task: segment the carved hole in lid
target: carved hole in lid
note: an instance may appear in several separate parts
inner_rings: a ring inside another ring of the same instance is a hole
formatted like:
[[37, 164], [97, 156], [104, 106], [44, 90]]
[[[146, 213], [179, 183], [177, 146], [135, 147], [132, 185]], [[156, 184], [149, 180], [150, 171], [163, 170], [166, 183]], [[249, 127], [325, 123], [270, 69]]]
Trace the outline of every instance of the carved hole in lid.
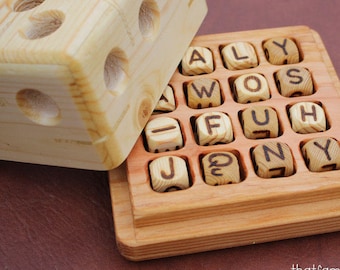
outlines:
[[30, 17], [30, 22], [29, 26], [25, 29], [23, 35], [24, 33], [25, 38], [33, 40], [42, 38], [48, 36], [58, 30], [62, 24], [65, 18], [64, 13], [60, 11], [54, 10], [49, 10]]
[[30, 10], [38, 6], [44, 2], [46, 0], [9, 0], [8, 2], [8, 6], [15, 12], [22, 12]]
[[160, 15], [157, 3], [153, 0], [144, 0], [141, 5], [139, 12], [139, 27], [143, 37], [148, 38], [152, 38], [158, 30], [159, 28], [159, 21]]
[[107, 89], [113, 93], [113, 94], [118, 95], [122, 93], [123, 89], [123, 87], [119, 87], [119, 84], [125, 80], [127, 76], [128, 62], [127, 58], [125, 54], [122, 50], [118, 48], [115, 48], [111, 50], [111, 51], [108, 55], [105, 61], [104, 68], [104, 81]]
[[59, 108], [56, 102], [49, 96], [37, 90], [33, 89], [23, 89], [18, 92], [16, 96], [16, 101], [18, 106], [21, 111], [27, 118], [36, 123], [41, 125], [48, 126], [55, 126], [60, 122], [61, 118], [61, 113]]

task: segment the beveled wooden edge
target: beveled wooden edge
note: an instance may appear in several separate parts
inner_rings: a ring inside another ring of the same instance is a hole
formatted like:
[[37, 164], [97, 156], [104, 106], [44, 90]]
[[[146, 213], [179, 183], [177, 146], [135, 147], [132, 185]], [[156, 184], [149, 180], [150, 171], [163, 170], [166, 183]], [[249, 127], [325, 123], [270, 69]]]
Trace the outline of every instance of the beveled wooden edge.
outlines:
[[[253, 244], [337, 231], [340, 229], [340, 199], [325, 199], [315, 202], [263, 209], [256, 212], [245, 212], [219, 216], [218, 220], [223, 220], [223, 226], [215, 226], [213, 230], [204, 230], [212, 221], [211, 217], [207, 220], [202, 218], [158, 225], [151, 225], [140, 228], [135, 227], [132, 212], [132, 207], [130, 199], [130, 194], [126, 177], [126, 167], [125, 163], [116, 169], [109, 171], [109, 181], [117, 245], [121, 255], [130, 260], [137, 261], [172, 256]], [[322, 41], [318, 33], [312, 30], [314, 36], [334, 84], [340, 95], [340, 81]], [[230, 229], [225, 228], [226, 220], [234, 220], [233, 225]]]

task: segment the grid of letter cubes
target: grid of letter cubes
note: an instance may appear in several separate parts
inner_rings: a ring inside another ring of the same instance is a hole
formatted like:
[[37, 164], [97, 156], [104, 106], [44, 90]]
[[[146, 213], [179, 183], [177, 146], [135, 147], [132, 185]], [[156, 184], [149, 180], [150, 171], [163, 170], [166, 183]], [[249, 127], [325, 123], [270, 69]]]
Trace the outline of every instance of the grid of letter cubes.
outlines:
[[[338, 99], [338, 94], [333, 86], [326, 84], [318, 73], [319, 66], [312, 63], [314, 53], [320, 58], [317, 48], [310, 48], [293, 33], [287, 33], [281, 36], [267, 37], [263, 39], [245, 41], [229, 40], [214, 45], [209, 38], [197, 41], [186, 52], [176, 73], [166, 89], [151, 119], [145, 128], [141, 147], [149, 154], [148, 172], [152, 189], [159, 192], [188, 189], [200, 178], [207, 184], [213, 186], [245, 182], [249, 176], [264, 179], [282, 177], [298, 177], [300, 173], [319, 172], [340, 169], [340, 150], [337, 135], [333, 127], [336, 122], [332, 117], [338, 113], [334, 101]], [[198, 174], [192, 167], [199, 168]], [[297, 160], [302, 159], [303, 167]]]

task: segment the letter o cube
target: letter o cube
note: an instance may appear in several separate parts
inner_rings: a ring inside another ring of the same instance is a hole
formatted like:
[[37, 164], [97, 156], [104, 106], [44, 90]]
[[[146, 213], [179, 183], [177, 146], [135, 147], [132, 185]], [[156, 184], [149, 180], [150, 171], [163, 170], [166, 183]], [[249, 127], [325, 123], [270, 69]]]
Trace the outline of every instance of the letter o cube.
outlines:
[[244, 104], [247, 103], [262, 101], [266, 100], [270, 98], [270, 93], [268, 84], [266, 79], [263, 75], [256, 73], [252, 73], [250, 74], [246, 74], [242, 75], [235, 80], [233, 86], [233, 90], [236, 102]]

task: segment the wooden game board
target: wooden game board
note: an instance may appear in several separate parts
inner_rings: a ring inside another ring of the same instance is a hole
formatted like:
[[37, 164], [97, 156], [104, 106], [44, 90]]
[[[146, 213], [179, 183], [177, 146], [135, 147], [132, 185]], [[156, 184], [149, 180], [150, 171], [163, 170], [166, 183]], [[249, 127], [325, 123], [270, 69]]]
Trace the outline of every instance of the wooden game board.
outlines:
[[[291, 27], [212, 35], [196, 37], [190, 45], [208, 48], [213, 54], [213, 72], [199, 75], [183, 75], [183, 66], [179, 66], [169, 83], [174, 92], [176, 107], [175, 111], [152, 115], [151, 120], [164, 116], [176, 119], [179, 123], [183, 136], [183, 145], [179, 149], [165, 152], [153, 153], [148, 150], [145, 136], [140, 137], [125, 163], [117, 169], [109, 171], [113, 212], [117, 244], [122, 255], [131, 260], [142, 260], [252, 244], [340, 230], [340, 182], [337, 169], [320, 172], [313, 172], [308, 168], [309, 164], [303, 153], [303, 148], [310, 140], [323, 137], [339, 141], [340, 112], [339, 101], [340, 86], [338, 78], [320, 37], [315, 31], [303, 26]], [[149, 164], [154, 160], [166, 156], [180, 157], [185, 161], [189, 177], [189, 188], [172, 192], [157, 192], [152, 188]], [[265, 178], [258, 175], [258, 167], [253, 156], [255, 147], [270, 142], [287, 144], [292, 155], [292, 171], [290, 175], [271, 178]], [[202, 169], [202, 158], [210, 152], [230, 151], [237, 157], [240, 170], [240, 183], [212, 186], [207, 184]], [[277, 112], [279, 121], [279, 135], [273, 138], [249, 139], [245, 137], [240, 115], [245, 109], [259, 105], [269, 106]], [[233, 130], [233, 138], [231, 142], [213, 145], [198, 145], [195, 120], [205, 112], [223, 112], [230, 117]], [[325, 112], [326, 131], [301, 134], [293, 131], [289, 111], [292, 105], [298, 102], [313, 102], [321, 106]], [[283, 97], [280, 93], [274, 75], [285, 66], [300, 67], [306, 68], [312, 75], [313, 93], [305, 96]], [[242, 104], [236, 101], [231, 86], [238, 76], [253, 72], [261, 74], [267, 79], [271, 96], [266, 100]], [[221, 106], [194, 109], [188, 107], [187, 96], [187, 84], [198, 78], [212, 78], [219, 82], [222, 94]], [[227, 69], [221, 55], [222, 48], [226, 45], [238, 41], [249, 42], [254, 47], [259, 64], [249, 69], [232, 71]], [[296, 43], [300, 54], [299, 63], [283, 65], [272, 64], [268, 61], [263, 47], [266, 40], [277, 37], [289, 38]], [[338, 168], [339, 156], [336, 156], [336, 162], [332, 168]]]

